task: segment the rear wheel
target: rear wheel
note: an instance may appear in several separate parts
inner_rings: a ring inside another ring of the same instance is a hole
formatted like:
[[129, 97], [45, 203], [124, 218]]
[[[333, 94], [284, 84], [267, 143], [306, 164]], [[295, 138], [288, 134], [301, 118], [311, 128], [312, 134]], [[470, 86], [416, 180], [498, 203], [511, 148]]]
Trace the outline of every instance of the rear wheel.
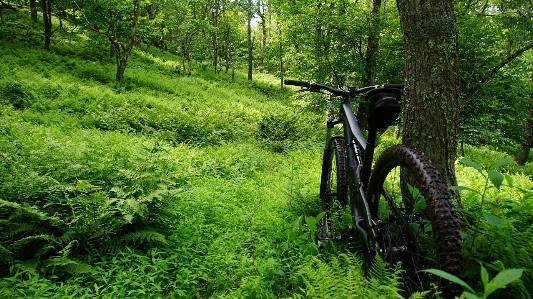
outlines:
[[442, 298], [452, 298], [461, 294], [462, 288], [458, 285], [445, 280], [441, 280], [434, 276], [420, 270], [434, 268], [442, 270], [457, 276], [461, 276], [461, 243], [447, 189], [435, 167], [426, 155], [419, 151], [402, 145], [392, 147], [384, 151], [377, 162], [368, 184], [367, 197], [370, 201], [372, 218], [377, 219], [378, 233], [377, 244], [378, 248], [377, 253], [389, 264], [402, 263], [405, 293], [411, 294], [415, 292], [431, 289], [431, 283], [438, 285]]
[[326, 213], [322, 219], [322, 232], [325, 234], [332, 234], [338, 232], [339, 224], [342, 220], [342, 208], [346, 206], [348, 194], [348, 178], [345, 143], [343, 138], [339, 137], [334, 137], [330, 140], [328, 148], [324, 151], [321, 185], [322, 210]]

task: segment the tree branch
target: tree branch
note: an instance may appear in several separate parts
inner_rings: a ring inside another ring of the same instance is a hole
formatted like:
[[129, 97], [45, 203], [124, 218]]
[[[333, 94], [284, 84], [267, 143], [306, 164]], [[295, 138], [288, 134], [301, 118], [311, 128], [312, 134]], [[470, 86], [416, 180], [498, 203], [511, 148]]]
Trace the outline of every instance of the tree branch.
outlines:
[[5, 1], [0, 0], [0, 10], [3, 9], [9, 9], [15, 12], [17, 12], [17, 9], [15, 7], [10, 4], [3, 2]]
[[460, 104], [460, 111], [462, 111], [466, 105], [469, 100], [479, 91], [488, 80], [502, 68], [516, 58], [522, 54], [526, 51], [533, 48], [533, 41], [511, 55], [506, 59], [502, 62], [493, 68], [475, 87], [469, 90], [463, 98]]

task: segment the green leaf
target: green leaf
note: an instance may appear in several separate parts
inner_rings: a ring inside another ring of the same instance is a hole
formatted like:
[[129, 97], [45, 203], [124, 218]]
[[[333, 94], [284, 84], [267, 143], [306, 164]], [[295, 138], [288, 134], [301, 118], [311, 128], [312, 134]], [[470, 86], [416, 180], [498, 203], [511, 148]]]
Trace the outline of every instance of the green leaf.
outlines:
[[512, 176], [511, 176], [507, 174], [503, 175], [505, 176], [505, 179], [507, 183], [510, 187], [513, 187], [513, 180]]
[[512, 162], [512, 158], [508, 158], [510, 157], [506, 158], [501, 158], [497, 160], [489, 166], [489, 168], [490, 170], [503, 166]]
[[504, 288], [506, 287], [504, 286], [496, 285], [492, 283], [487, 283], [489, 284], [485, 285], [484, 292], [484, 298], [487, 298], [490, 294], [499, 289]]
[[478, 191], [468, 187], [464, 186], [452, 186], [448, 187], [449, 190], [460, 191], [472, 191], [478, 193], [479, 193]]
[[473, 293], [475, 293], [475, 291], [465, 282], [456, 276], [454, 275], [438, 269], [424, 269], [426, 270], [421, 270], [421, 271], [430, 273], [458, 284], [464, 287]]
[[480, 173], [484, 176], [485, 176], [482, 169], [478, 164], [473, 161], [466, 159], [460, 159], [459, 162], [470, 167], [472, 167], [474, 168]]
[[485, 212], [483, 212], [483, 215], [486, 220], [490, 223], [494, 225], [502, 227], [505, 226], [505, 221], [504, 221], [500, 218], [492, 214]]
[[491, 170], [489, 170], [488, 173], [489, 178], [494, 186], [498, 189], [500, 189], [500, 187], [503, 182], [504, 178], [503, 174], [502, 174], [499, 172]]
[[422, 196], [417, 202], [415, 205], [412, 214], [413, 212], [413, 215], [422, 210], [425, 210], [427, 206], [424, 198]]
[[463, 294], [468, 299], [479, 299], [480, 297], [476, 295], [466, 291], [464, 291]]
[[322, 212], [320, 213], [315, 217], [316, 223], [319, 223], [320, 221], [326, 213], [327, 212]]
[[305, 217], [305, 219], [306, 223], [310, 229], [314, 229], [318, 222], [316, 221], [315, 217], [309, 216]]
[[496, 207], [497, 207], [499, 206], [500, 205], [494, 202], [489, 200], [483, 199], [483, 203], [486, 204]]
[[491, 284], [492, 283], [496, 285], [504, 286], [520, 278], [522, 274], [524, 269], [507, 269], [502, 271], [491, 280]]
[[483, 285], [486, 289], [486, 285], [487, 285], [489, 281], [489, 277], [488, 273], [485, 268], [484, 268], [482, 264], [481, 267], [481, 278]]

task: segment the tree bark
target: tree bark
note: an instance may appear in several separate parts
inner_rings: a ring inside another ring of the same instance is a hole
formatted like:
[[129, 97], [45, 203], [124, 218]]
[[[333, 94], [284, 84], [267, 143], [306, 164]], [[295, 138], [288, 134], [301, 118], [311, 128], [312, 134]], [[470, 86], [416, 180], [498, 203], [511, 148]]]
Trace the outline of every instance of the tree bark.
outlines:
[[253, 59], [253, 46], [251, 34], [252, 30], [251, 29], [251, 20], [253, 15], [252, 12], [252, 2], [253, 1], [249, 0], [247, 2], [248, 6], [247, 13], [247, 31], [248, 53], [248, 80], [252, 81]]
[[[405, 103], [403, 111], [404, 122], [403, 143], [421, 150], [427, 154], [436, 166], [448, 186], [457, 185], [456, 181], [454, 164], [457, 152], [457, 139], [459, 108], [459, 68], [458, 37], [452, 0], [398, 0], [398, 7], [404, 40], [405, 70]], [[452, 193], [452, 197], [456, 199], [458, 206], [462, 206], [458, 194]]]
[[216, 0], [214, 4], [214, 8], [212, 14], [213, 22], [213, 26], [215, 31], [213, 37], [213, 61], [214, 73], [217, 73], [218, 63], [218, 55], [219, 57], [218, 48], [218, 37], [219, 9], [220, 5], [219, 4], [219, 0]]
[[225, 45], [224, 49], [225, 53], [225, 73], [229, 73], [230, 63], [230, 53], [231, 33], [231, 28], [228, 23], [226, 12], [224, 10], [223, 22], [224, 20], [224, 41]]
[[[118, 59], [117, 71], [116, 76], [116, 82], [123, 82], [123, 77], [131, 51], [135, 43], [135, 35], [138, 19], [140, 15], [140, 1], [136, 0], [134, 3], [132, 21], [130, 29], [130, 35], [128, 39], [127, 44], [119, 44], [122, 51], [120, 59]], [[119, 43], [116, 39], [111, 42]]]
[[[382, 0], [373, 0], [371, 4], [371, 14], [369, 20], [369, 31], [367, 41], [365, 69], [365, 76], [363, 82], [363, 86], [367, 86], [375, 84], [376, 59], [379, 48], [379, 44], [380, 40], [379, 35], [381, 30], [380, 25], [380, 11]], [[367, 105], [364, 103], [360, 103], [357, 108], [358, 125], [364, 130], [368, 129], [367, 110]]]
[[379, 48], [379, 44], [380, 40], [379, 35], [381, 30], [380, 23], [380, 16], [381, 0], [373, 0], [371, 6], [371, 13], [369, 21], [369, 32], [367, 40], [366, 57], [365, 72], [365, 76], [363, 84], [364, 86], [368, 86], [375, 83], [376, 59]]
[[44, 32], [45, 40], [44, 49], [48, 51], [50, 51], [50, 44], [52, 33], [52, 15], [51, 4], [52, 0], [41, 0], [41, 5], [43, 13]]
[[266, 7], [265, 9], [266, 5], [263, 1], [259, 1], [258, 6], [257, 14], [261, 19], [261, 27], [262, 31], [261, 46], [261, 55], [259, 58], [259, 64], [262, 68], [264, 65], [265, 48], [266, 46], [267, 36], [266, 17], [265, 13]]
[[[519, 165], [523, 165], [527, 162], [529, 153], [531, 148], [533, 144], [533, 92], [530, 96], [530, 109], [528, 112], [528, 117], [526, 120], [524, 130], [523, 130], [521, 143], [518, 146], [517, 151], [515, 157], [515, 162]], [[533, 71], [532, 73], [532, 83], [533, 81]]]
[[32, 21], [37, 22], [38, 18], [37, 9], [37, 5], [36, 0], [30, 0], [30, 5], [31, 17]]

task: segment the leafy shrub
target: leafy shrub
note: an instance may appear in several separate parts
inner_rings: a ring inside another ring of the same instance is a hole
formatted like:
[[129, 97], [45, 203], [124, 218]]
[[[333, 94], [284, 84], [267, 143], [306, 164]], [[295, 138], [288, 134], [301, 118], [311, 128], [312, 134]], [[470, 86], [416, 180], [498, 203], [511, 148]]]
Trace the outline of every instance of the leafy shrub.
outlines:
[[265, 116], [259, 120], [259, 135], [266, 143], [270, 147], [276, 152], [282, 152], [291, 147], [292, 143], [300, 138], [297, 118], [296, 114], [289, 112], [282, 112], [278, 114], [270, 114]]
[[[46, 129], [24, 130], [9, 121], [1, 124], [2, 131], [10, 134], [5, 142], [0, 143], [0, 152], [5, 153], [0, 160], [0, 170], [4, 175], [0, 185], [0, 239], [3, 253], [0, 263], [4, 266], [18, 261], [34, 260], [42, 263], [49, 262], [57, 258], [69, 259], [74, 254], [114, 251], [128, 244], [165, 243], [165, 238], [158, 230], [168, 226], [167, 219], [173, 218], [173, 212], [168, 206], [168, 201], [172, 196], [171, 187], [175, 182], [165, 174], [174, 171], [174, 165], [168, 161], [169, 155], [163, 148], [138, 146], [122, 147], [103, 147], [95, 142], [99, 139], [105, 144], [118, 139], [118, 135], [95, 137], [94, 133], [85, 136], [92, 139], [84, 140], [83, 135], [79, 136], [76, 145], [70, 143], [71, 136], [62, 140], [54, 139], [55, 130]], [[89, 144], [81, 145], [91, 140]]]
[[94, 80], [100, 83], [106, 84], [109, 83], [114, 82], [114, 73], [108, 68], [104, 68], [95, 63], [96, 62], [87, 63], [80, 65], [76, 65], [75, 73], [79, 78], [83, 79]]
[[28, 90], [28, 86], [21, 83], [17, 81], [8, 81], [0, 83], [0, 99], [6, 104], [12, 105], [16, 109], [23, 110], [21, 109], [29, 108], [33, 99], [32, 93]]
[[516, 268], [525, 269], [521, 279], [509, 285], [505, 292], [495, 292], [493, 297], [511, 298], [530, 298], [532, 294], [528, 288], [533, 282], [533, 251], [531, 247], [533, 227], [531, 211], [533, 207], [530, 203], [521, 201], [514, 198], [506, 198], [506, 195], [513, 194], [504, 192], [503, 189], [516, 189], [526, 197], [532, 197], [532, 192], [514, 185], [514, 180], [512, 176], [500, 173], [497, 169], [503, 167], [512, 161], [508, 159], [499, 159], [483, 167], [470, 160], [462, 159], [460, 162], [474, 169], [478, 176], [472, 180], [479, 182], [475, 187], [461, 186], [450, 187], [451, 189], [468, 192], [472, 199], [477, 199], [477, 204], [471, 203], [462, 211], [466, 217], [468, 230], [462, 233], [464, 240], [463, 255], [466, 261], [465, 275], [473, 288], [480, 288], [486, 287], [486, 282], [479, 286], [479, 280], [476, 276], [485, 266], [490, 274], [494, 275], [507, 268]]

